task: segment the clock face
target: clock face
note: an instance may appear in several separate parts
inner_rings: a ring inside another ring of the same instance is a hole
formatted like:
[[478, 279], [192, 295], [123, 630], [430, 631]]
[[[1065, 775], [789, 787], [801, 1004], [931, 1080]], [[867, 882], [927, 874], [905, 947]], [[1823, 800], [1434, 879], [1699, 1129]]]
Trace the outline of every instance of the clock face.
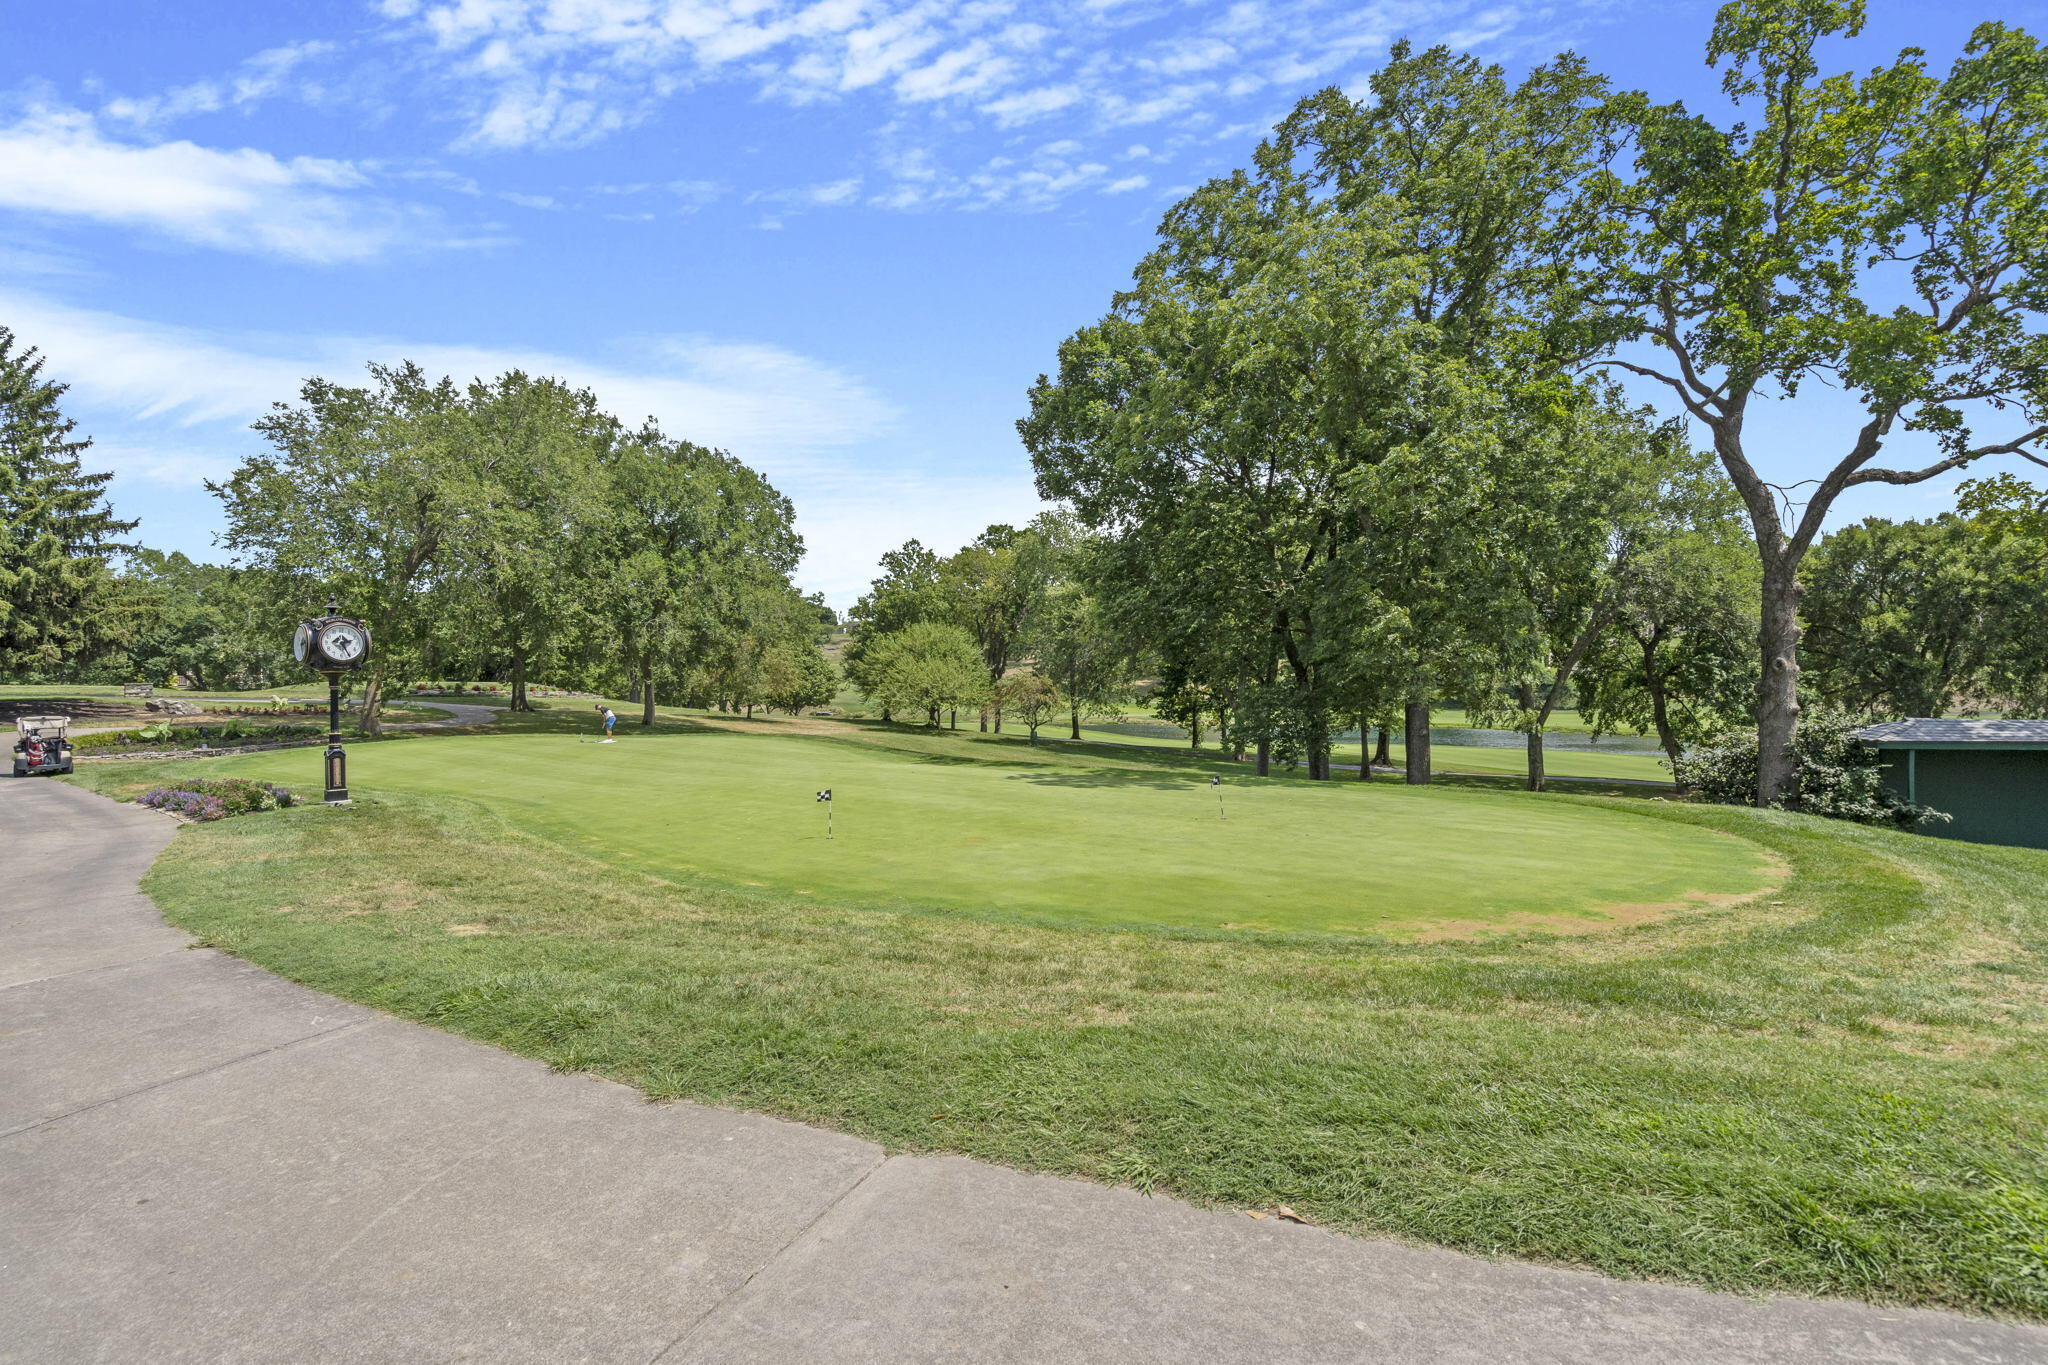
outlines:
[[296, 630], [293, 642], [293, 651], [296, 659], [302, 663], [307, 663], [314, 641], [314, 633], [310, 624], [302, 623]]
[[337, 663], [352, 663], [362, 656], [366, 643], [363, 632], [355, 624], [343, 622], [326, 626], [319, 634], [320, 648], [327, 658]]

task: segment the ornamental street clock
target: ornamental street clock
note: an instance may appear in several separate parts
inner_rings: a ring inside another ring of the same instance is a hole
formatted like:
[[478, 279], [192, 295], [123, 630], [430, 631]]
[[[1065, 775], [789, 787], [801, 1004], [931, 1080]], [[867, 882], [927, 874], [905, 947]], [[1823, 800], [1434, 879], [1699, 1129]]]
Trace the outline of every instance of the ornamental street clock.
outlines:
[[364, 665], [369, 651], [369, 633], [360, 621], [339, 615], [339, 604], [330, 601], [325, 616], [309, 619], [299, 624], [292, 643], [296, 659], [328, 678], [330, 689], [330, 727], [325, 759], [325, 803], [348, 804], [345, 752], [340, 741], [340, 694], [343, 675]]

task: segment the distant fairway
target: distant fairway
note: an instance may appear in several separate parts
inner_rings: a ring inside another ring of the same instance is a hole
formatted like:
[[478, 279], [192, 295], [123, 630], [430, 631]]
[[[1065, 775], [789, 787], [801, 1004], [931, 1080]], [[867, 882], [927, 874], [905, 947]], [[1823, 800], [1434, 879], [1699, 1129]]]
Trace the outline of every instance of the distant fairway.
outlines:
[[[1690, 896], [1754, 893], [1769, 881], [1762, 852], [1747, 842], [1687, 825], [1595, 806], [1465, 790], [1225, 778], [1223, 820], [1207, 776], [1003, 746], [1000, 758], [969, 757], [958, 741], [907, 736], [881, 745], [791, 735], [631, 733], [609, 747], [555, 735], [482, 736], [360, 748], [351, 773], [360, 796], [386, 789], [478, 800], [527, 830], [620, 865], [672, 878], [851, 906], [928, 909], [1082, 924], [1415, 934], [1433, 929], [1598, 928], [1614, 906], [1668, 905]], [[208, 767], [288, 781], [307, 776], [304, 753], [247, 755]], [[833, 788], [837, 839], [827, 843], [816, 789]]]

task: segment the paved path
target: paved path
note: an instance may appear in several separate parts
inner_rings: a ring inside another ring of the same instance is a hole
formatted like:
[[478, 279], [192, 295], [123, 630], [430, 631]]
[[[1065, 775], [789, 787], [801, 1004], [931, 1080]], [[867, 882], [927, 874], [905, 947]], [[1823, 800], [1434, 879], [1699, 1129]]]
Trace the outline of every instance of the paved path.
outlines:
[[1352, 1362], [1907, 1363], [2048, 1361], [2048, 1330], [1843, 1303], [1748, 1300], [1370, 1241], [951, 1158], [889, 1157], [870, 1143], [785, 1122], [686, 1104], [652, 1106], [621, 1085], [551, 1073], [539, 1064], [310, 992], [191, 942], [162, 922], [135, 882], [174, 831], [169, 818], [46, 780], [0, 778], [0, 1362], [73, 1362], [696, 1362]]

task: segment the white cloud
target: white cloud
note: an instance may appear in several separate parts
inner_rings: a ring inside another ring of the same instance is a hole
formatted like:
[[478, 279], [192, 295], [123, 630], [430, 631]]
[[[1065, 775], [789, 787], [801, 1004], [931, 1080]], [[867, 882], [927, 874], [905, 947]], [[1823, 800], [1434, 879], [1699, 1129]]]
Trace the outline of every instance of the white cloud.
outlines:
[[0, 129], [0, 207], [37, 215], [86, 219], [160, 232], [194, 244], [318, 262], [352, 261], [376, 257], [402, 244], [446, 244], [446, 235], [429, 215], [365, 194], [370, 178], [350, 162], [306, 157], [283, 159], [252, 148], [224, 150], [184, 141], [141, 143], [108, 138], [92, 115], [73, 109], [40, 105]]
[[230, 76], [222, 80], [205, 80], [179, 86], [154, 96], [110, 98], [100, 111], [106, 118], [150, 128], [186, 116], [249, 106], [289, 91], [316, 97], [321, 89], [295, 77], [303, 65], [336, 52], [336, 44], [316, 41], [291, 44], [262, 51], [244, 61]]
[[768, 476], [795, 504], [808, 552], [798, 580], [843, 606], [865, 588], [881, 552], [913, 536], [947, 548], [964, 543], [991, 521], [1023, 521], [1041, 508], [1020, 462], [993, 474], [960, 471], [950, 455], [946, 474], [879, 442], [898, 427], [895, 409], [853, 375], [781, 347], [692, 336], [624, 338], [601, 360], [517, 347], [426, 344], [381, 338], [220, 334], [78, 308], [34, 294], [0, 288], [0, 321], [46, 353], [49, 376], [72, 385], [66, 407], [102, 438], [94, 448], [94, 467], [114, 470], [116, 499], [158, 518], [143, 530], [149, 542], [205, 553], [207, 525], [174, 526], [135, 499], [134, 483], [189, 498], [202, 479], [220, 479], [261, 444], [246, 425], [316, 375], [348, 384], [364, 381], [364, 361], [412, 359], [430, 372], [464, 380], [517, 367], [591, 388], [605, 408], [631, 424], [651, 415], [672, 435], [727, 449]]
[[621, 358], [607, 363], [534, 349], [446, 345], [375, 337], [228, 336], [81, 309], [22, 292], [0, 290], [0, 321], [47, 354], [52, 374], [71, 383], [75, 394], [126, 419], [190, 427], [211, 423], [243, 424], [295, 394], [308, 376], [359, 383], [366, 361], [416, 360], [423, 368], [464, 380], [520, 368], [592, 389], [607, 408], [630, 423], [652, 415], [676, 436], [725, 448], [765, 469], [797, 469], [810, 453], [866, 438], [891, 425], [894, 410], [858, 381], [828, 366], [774, 346], [681, 335], [624, 340], [615, 348]]
[[1248, 97], [1276, 81], [1298, 92], [1349, 65], [1375, 60], [1392, 32], [1434, 42], [1455, 28], [1475, 46], [1561, 21], [1560, 10], [1598, 6], [1597, 0], [1527, 11], [1463, 0], [1246, 0], [1225, 7], [1089, 0], [790, 0], [384, 0], [398, 35], [423, 47], [458, 94], [468, 146], [508, 147], [582, 142], [640, 121], [667, 95], [711, 81], [750, 82], [756, 93], [798, 104], [857, 95], [950, 117], [966, 108], [1004, 127], [1059, 116], [1090, 126], [1144, 123]]

